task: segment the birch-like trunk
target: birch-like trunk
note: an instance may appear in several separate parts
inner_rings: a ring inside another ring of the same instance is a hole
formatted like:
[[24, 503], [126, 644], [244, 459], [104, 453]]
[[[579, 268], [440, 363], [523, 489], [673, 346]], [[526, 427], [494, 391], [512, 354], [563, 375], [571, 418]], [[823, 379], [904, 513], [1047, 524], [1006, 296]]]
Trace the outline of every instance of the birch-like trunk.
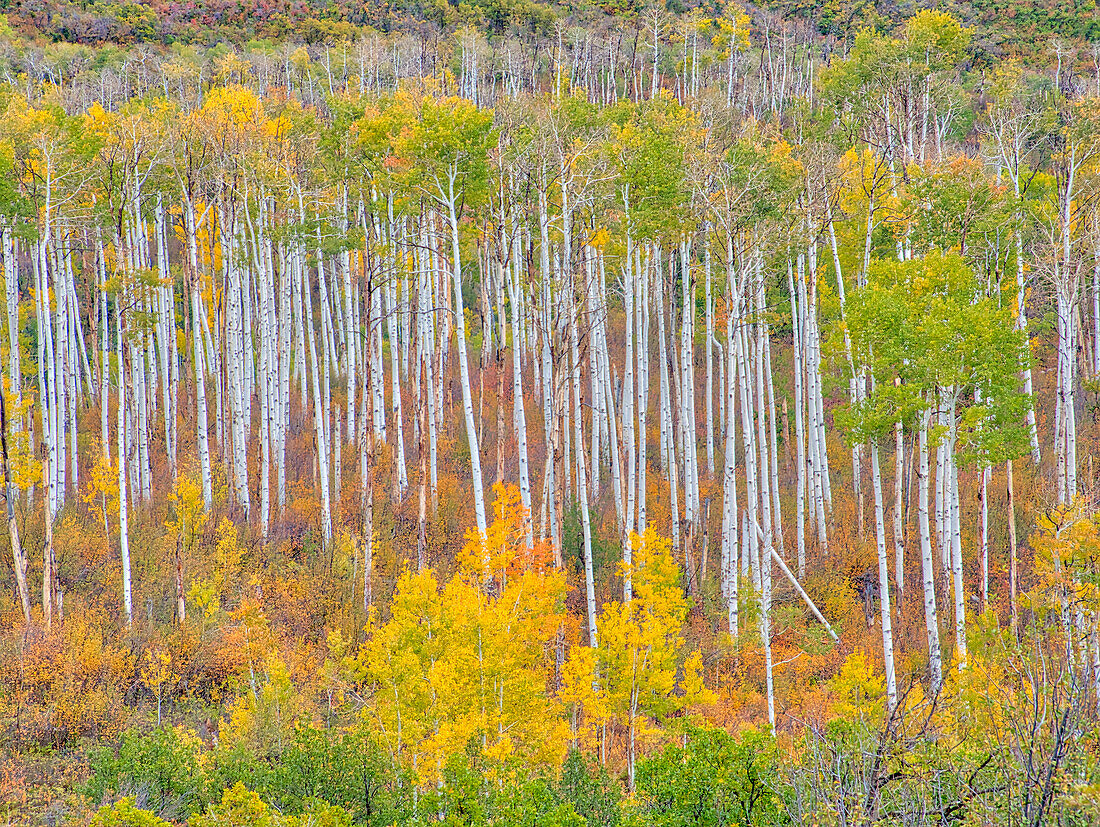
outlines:
[[924, 604], [932, 690], [937, 693], [942, 683], [942, 660], [940, 647], [935, 590], [935, 579], [930, 532], [929, 509], [929, 426], [930, 412], [926, 409], [920, 415], [918, 481], [918, 524], [920, 536]]
[[486, 513], [481, 469], [480, 450], [474, 418], [472, 393], [469, 372], [462, 292], [462, 271], [457, 210], [457, 197], [454, 191], [455, 175], [449, 178], [448, 203], [448, 215], [451, 235], [453, 288], [454, 292], [457, 353], [467, 438], [469, 446], [475, 517], [478, 530], [483, 542], [487, 535]]

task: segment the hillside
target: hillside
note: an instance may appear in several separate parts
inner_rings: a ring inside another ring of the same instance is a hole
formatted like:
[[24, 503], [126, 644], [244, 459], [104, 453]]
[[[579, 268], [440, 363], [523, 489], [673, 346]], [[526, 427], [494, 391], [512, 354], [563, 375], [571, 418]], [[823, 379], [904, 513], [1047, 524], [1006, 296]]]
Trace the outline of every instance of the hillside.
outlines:
[[38, 44], [6, 31], [0, 97], [0, 242], [5, 290], [0, 338], [0, 468], [8, 520], [0, 582], [0, 803], [8, 823], [38, 825], [549, 825], [1094, 824], [1100, 817], [1097, 728], [1100, 705], [1100, 510], [1094, 465], [1100, 338], [1100, 84], [1083, 49], [1023, 62], [996, 59], [977, 33], [946, 12], [921, 11], [887, 31], [841, 27], [845, 49], [825, 54], [810, 33], [736, 11], [706, 19], [640, 15], [638, 31], [595, 25], [497, 38], [470, 28], [377, 32], [342, 43], [287, 41], [230, 46]]

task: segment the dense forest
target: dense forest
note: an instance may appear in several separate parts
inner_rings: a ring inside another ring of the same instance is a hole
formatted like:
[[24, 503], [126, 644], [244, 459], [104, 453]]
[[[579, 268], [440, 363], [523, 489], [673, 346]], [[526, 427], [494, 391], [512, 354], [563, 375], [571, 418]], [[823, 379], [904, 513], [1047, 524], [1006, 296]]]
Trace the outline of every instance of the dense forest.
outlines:
[[1100, 427], [1100, 50], [1073, 39], [1034, 43], [1030, 59], [995, 58], [958, 17], [933, 9], [824, 37], [818, 27], [732, 6], [713, 14], [638, 9], [617, 27], [335, 29], [323, 38], [231, 46], [50, 43], [19, 25], [0, 29], [0, 238], [5, 296], [0, 331], [0, 454], [7, 532], [0, 575], [0, 815], [9, 825], [225, 825], [1088, 825], [1100, 822]]

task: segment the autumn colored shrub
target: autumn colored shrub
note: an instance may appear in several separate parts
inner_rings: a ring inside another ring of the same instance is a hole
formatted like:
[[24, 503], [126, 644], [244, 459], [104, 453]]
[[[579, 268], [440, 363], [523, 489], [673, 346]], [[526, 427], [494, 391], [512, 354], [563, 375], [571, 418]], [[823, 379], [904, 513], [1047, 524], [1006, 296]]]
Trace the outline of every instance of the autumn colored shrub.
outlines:
[[109, 625], [94, 614], [78, 614], [67, 619], [63, 627], [0, 639], [3, 650], [0, 657], [0, 717], [14, 744], [61, 748], [80, 737], [113, 737], [121, 728], [125, 715], [124, 701], [134, 678], [134, 658], [128, 648], [112, 639]]
[[189, 827], [281, 827], [281, 819], [255, 792], [248, 789], [240, 782], [224, 790], [219, 800], [209, 806], [205, 812], [192, 816], [188, 821]]
[[146, 809], [135, 807], [133, 798], [125, 797], [111, 805], [103, 805], [91, 820], [90, 827], [170, 827], [169, 822], [165, 821]]

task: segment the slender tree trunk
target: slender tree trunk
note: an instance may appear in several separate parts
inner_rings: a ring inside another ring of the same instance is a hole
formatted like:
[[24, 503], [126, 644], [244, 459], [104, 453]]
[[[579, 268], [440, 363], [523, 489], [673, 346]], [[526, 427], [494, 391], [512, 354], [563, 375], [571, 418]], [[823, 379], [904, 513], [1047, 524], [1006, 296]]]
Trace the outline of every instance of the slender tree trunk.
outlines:
[[919, 440], [918, 493], [918, 522], [920, 535], [925, 615], [929, 654], [929, 664], [933, 692], [938, 692], [942, 682], [942, 667], [935, 593], [935, 577], [933, 565], [929, 519], [929, 455], [928, 438], [929, 410], [921, 412]]
[[14, 504], [17, 493], [11, 477], [7, 441], [7, 419], [5, 395], [0, 389], [0, 458], [3, 464], [2, 469], [5, 487], [5, 500], [8, 528], [13, 558], [13, 565], [25, 624], [29, 625], [31, 621], [31, 605], [27, 577], [27, 561], [21, 545], [18, 526], [15, 516]]
[[904, 520], [903, 507], [904, 444], [902, 421], [898, 420], [895, 424], [895, 459], [893, 528], [895, 559], [895, 580], [899, 602], [904, 592], [904, 550], [903, 527]]
[[457, 198], [453, 190], [454, 182], [452, 178], [448, 204], [448, 212], [451, 233], [453, 286], [454, 292], [457, 351], [467, 437], [469, 445], [475, 516], [478, 531], [483, 540], [487, 537], [487, 526], [479, 447], [473, 411], [473, 404], [469, 373], [462, 293], [462, 271], [458, 222], [456, 210]]
[[128, 535], [128, 509], [126, 487], [127, 475], [128, 453], [125, 436], [125, 390], [127, 382], [125, 375], [123, 343], [123, 322], [120, 296], [116, 311], [117, 318], [116, 347], [119, 374], [118, 407], [117, 423], [119, 468], [118, 472], [120, 545], [122, 564], [123, 590], [123, 601], [127, 626], [131, 625], [133, 616], [129, 540]]
[[1015, 513], [1015, 503], [1013, 479], [1013, 462], [1010, 458], [1006, 463], [1006, 470], [1008, 509], [1009, 567], [1009, 587], [1011, 618], [1012, 632], [1016, 634], [1018, 627], [1018, 605], [1017, 594], [1018, 590], [1017, 567], [1017, 539]]
[[872, 440], [871, 447], [872, 481], [874, 491], [880, 601], [885, 673], [889, 708], [893, 710], [897, 703], [897, 690], [894, 663], [894, 651], [890, 604], [890, 585], [885, 530], [882, 485], [879, 461], [879, 450], [877, 440]]

